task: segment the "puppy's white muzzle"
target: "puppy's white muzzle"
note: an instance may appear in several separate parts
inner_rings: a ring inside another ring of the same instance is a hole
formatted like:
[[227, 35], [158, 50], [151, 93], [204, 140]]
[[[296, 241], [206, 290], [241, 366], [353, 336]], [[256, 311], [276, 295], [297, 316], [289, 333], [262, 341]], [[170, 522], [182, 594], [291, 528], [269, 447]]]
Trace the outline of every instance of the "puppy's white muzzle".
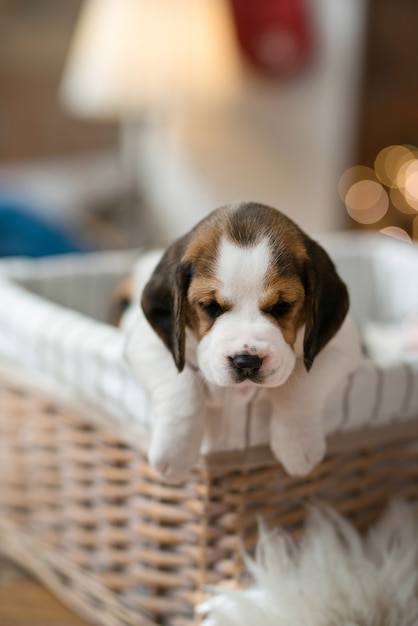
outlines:
[[229, 320], [225, 315], [225, 319], [219, 319], [209, 333], [202, 338], [197, 349], [197, 358], [199, 367], [206, 379], [213, 384], [225, 387], [235, 386], [245, 382], [268, 387], [275, 387], [285, 383], [295, 367], [296, 359], [293, 349], [285, 340], [279, 328], [264, 318], [249, 324], [239, 323], [231, 317]]

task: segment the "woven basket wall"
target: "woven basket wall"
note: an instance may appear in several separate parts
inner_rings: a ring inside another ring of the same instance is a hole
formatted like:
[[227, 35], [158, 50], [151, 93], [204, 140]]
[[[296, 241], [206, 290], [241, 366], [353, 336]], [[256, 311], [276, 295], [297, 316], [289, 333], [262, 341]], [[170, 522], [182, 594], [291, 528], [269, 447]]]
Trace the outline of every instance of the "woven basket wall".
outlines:
[[93, 623], [104, 626], [177, 625], [195, 623], [194, 606], [203, 599], [207, 584], [240, 585], [244, 574], [240, 553], [241, 545], [250, 550], [256, 541], [258, 518], [270, 525], [281, 525], [298, 533], [304, 520], [307, 503], [318, 500], [331, 504], [363, 528], [378, 516], [390, 497], [413, 498], [418, 497], [418, 428], [416, 422], [401, 426], [382, 437], [382, 432], [369, 430], [355, 435], [342, 435], [337, 452], [331, 453], [309, 478], [304, 480], [288, 478], [266, 450], [257, 450], [255, 456], [235, 459], [227, 453], [217, 458], [207, 459], [206, 466], [196, 470], [186, 485], [171, 488], [160, 482], [134, 441], [129, 445], [129, 436], [120, 436], [97, 419], [93, 422], [82, 410], [76, 412], [55, 400], [3, 377], [0, 386], [0, 541], [3, 550], [34, 573], [73, 608]]

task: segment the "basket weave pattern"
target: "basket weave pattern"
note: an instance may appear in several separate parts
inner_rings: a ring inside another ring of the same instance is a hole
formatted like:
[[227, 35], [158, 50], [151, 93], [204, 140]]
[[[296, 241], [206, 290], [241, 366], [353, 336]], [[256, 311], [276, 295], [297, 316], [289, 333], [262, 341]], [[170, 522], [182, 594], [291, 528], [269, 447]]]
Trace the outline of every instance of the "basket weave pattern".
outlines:
[[305, 516], [307, 502], [320, 500], [332, 505], [355, 521], [360, 528], [365, 527], [381, 512], [389, 497], [416, 498], [418, 494], [418, 439], [363, 447], [328, 457], [307, 480], [287, 477], [277, 463], [244, 468], [197, 468], [185, 486], [173, 487], [162, 484], [138, 448], [124, 443], [114, 434], [61, 406], [54, 400], [3, 381], [0, 387], [0, 536], [3, 548], [14, 558], [29, 568], [73, 607], [93, 622], [105, 626], [174, 625], [195, 623], [194, 606], [203, 599], [207, 584], [240, 584], [244, 573], [240, 553], [241, 546], [251, 549], [256, 542], [258, 520], [299, 532]]

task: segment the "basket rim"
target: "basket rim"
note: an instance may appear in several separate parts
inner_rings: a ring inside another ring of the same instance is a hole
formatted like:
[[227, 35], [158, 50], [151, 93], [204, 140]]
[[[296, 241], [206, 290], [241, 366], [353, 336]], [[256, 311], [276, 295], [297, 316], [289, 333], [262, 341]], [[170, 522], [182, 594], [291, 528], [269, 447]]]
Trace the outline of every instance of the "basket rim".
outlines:
[[[49, 402], [55, 402], [66, 411], [81, 415], [95, 426], [101, 427], [120, 438], [128, 447], [147, 453], [151, 434], [139, 425], [126, 424], [66, 392], [60, 387], [38, 373], [26, 372], [11, 364], [7, 365], [0, 361], [0, 378], [8, 384], [40, 396]], [[327, 455], [335, 455], [373, 446], [406, 441], [418, 435], [418, 414], [414, 419], [390, 424], [370, 426], [327, 435]], [[275, 465], [279, 463], [267, 445], [259, 445], [240, 450], [226, 450], [201, 454], [196, 465], [196, 469], [216, 471], [251, 468]]]

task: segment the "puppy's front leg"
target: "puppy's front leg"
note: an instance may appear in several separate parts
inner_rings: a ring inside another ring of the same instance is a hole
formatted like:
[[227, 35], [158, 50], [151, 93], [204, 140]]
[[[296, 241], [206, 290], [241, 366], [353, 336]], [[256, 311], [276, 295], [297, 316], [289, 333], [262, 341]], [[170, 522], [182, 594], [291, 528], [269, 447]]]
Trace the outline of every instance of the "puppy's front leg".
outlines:
[[271, 440], [271, 449], [289, 474], [299, 476], [307, 475], [323, 458], [326, 450], [326, 446], [323, 419], [323, 411], [328, 389], [323, 389], [328, 385], [319, 379], [316, 371], [320, 369], [315, 363], [310, 373], [306, 372], [302, 360], [298, 360], [295, 370], [288, 381], [282, 386], [272, 390], [272, 412], [270, 424]]
[[[322, 408], [313, 404], [306, 406], [296, 406], [291, 403], [282, 402], [272, 413], [270, 426], [271, 440], [271, 448], [277, 459], [281, 462], [288, 473], [295, 476], [306, 476], [323, 459], [326, 449], [326, 445], [322, 420]], [[308, 396], [304, 398], [309, 401]]]
[[184, 481], [198, 458], [204, 430], [204, 411], [205, 403], [203, 386], [196, 373], [186, 365], [183, 371], [179, 373], [168, 350], [157, 336], [149, 331], [148, 324], [141, 312], [137, 321], [127, 340], [126, 355], [140, 384], [150, 397], [153, 415], [152, 433], [150, 447], [148, 455], [150, 463], [168, 483], [179, 483]]
[[[151, 442], [148, 456], [150, 463], [164, 478], [167, 482], [174, 483], [184, 482], [198, 458], [203, 437], [204, 423], [204, 402], [203, 393], [195, 374], [187, 365], [180, 374], [175, 370], [172, 377], [162, 375], [158, 385], [153, 388], [150, 393], [154, 417]], [[166, 363], [168, 368], [172, 363]]]
[[341, 380], [357, 367], [362, 357], [361, 347], [357, 330], [351, 317], [347, 316], [341, 328], [337, 334], [316, 357], [311, 369], [307, 372], [301, 357], [297, 359], [294, 371], [284, 385], [271, 390], [273, 409], [271, 420], [271, 446], [273, 451], [289, 473], [295, 475], [306, 475], [322, 460], [326, 449], [323, 415], [326, 402], [331, 392]]

